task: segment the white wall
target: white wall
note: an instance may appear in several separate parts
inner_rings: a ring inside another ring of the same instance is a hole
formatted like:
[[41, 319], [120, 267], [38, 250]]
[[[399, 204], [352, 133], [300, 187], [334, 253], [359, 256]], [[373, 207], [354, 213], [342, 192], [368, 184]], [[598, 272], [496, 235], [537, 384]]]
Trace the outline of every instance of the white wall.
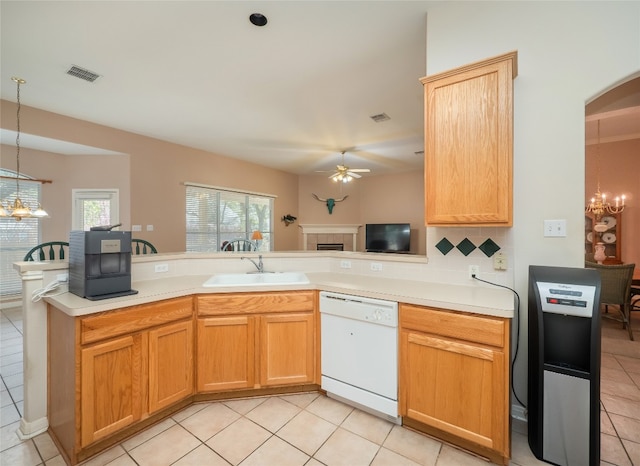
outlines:
[[[520, 352], [514, 372], [515, 388], [521, 400], [526, 401], [527, 357], [527, 298], [528, 268], [530, 264], [583, 267], [585, 113], [585, 104], [615, 85], [640, 72], [640, 2], [515, 2], [442, 2], [429, 7], [427, 22], [427, 75], [433, 74], [513, 50], [518, 50], [518, 76], [514, 82], [514, 225], [510, 233], [513, 249], [509, 265], [515, 287], [522, 299]], [[543, 219], [567, 219], [567, 238], [543, 238]], [[428, 228], [428, 243], [432, 244], [434, 236], [441, 237], [444, 229]], [[466, 267], [465, 261], [457, 260], [460, 267]]]

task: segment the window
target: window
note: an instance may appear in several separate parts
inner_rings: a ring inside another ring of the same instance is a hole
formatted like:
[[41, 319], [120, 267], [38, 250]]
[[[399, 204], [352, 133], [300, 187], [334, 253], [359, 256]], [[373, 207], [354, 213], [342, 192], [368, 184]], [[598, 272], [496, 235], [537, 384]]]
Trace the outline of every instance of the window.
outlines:
[[[20, 294], [22, 285], [20, 276], [13, 266], [14, 262], [22, 261], [29, 250], [40, 243], [40, 229], [39, 220], [34, 218], [27, 218], [17, 221], [10, 217], [1, 217], [0, 222], [0, 295], [7, 296]], [[20, 191], [19, 196], [23, 203], [35, 208], [40, 200], [41, 184], [21, 175], [20, 180]], [[16, 195], [16, 172], [0, 169], [0, 175], [14, 179], [0, 178], [0, 198], [6, 207], [7, 202], [14, 202]]]
[[116, 189], [89, 190], [91, 189], [72, 189], [73, 204], [72, 213], [72, 229], [87, 231], [93, 226], [106, 225], [111, 225], [119, 223], [119, 191]]
[[224, 242], [239, 239], [251, 240], [252, 233], [257, 230], [262, 234], [264, 239], [257, 241], [258, 251], [268, 251], [272, 250], [273, 201], [275, 197], [263, 194], [233, 191], [218, 188], [187, 184], [186, 193], [186, 251], [191, 252], [207, 252], [220, 251]]

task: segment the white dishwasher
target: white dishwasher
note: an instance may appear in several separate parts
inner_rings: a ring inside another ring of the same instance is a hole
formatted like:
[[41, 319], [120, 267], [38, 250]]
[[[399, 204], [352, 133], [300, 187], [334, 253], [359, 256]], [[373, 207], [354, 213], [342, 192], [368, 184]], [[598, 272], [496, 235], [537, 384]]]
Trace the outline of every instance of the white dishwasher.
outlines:
[[342, 400], [396, 423], [400, 423], [398, 412], [398, 306], [396, 302], [368, 298], [331, 292], [320, 292], [321, 331], [321, 386], [329, 396]]

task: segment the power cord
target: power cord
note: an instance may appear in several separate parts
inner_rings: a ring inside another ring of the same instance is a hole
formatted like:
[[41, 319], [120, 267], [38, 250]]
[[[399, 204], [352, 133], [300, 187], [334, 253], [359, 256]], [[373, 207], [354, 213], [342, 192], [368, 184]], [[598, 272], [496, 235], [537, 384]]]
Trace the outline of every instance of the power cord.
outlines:
[[55, 293], [52, 292], [59, 289], [67, 280], [56, 279], [48, 284], [43, 288], [34, 291], [31, 298], [32, 302], [39, 302], [42, 298], [56, 296], [68, 291], [63, 289]]
[[[511, 374], [514, 374], [514, 369], [515, 363], [519, 353], [520, 327], [520, 298], [517, 292], [513, 289], [504, 285], [499, 284], [478, 278], [475, 274], [471, 274], [472, 278], [481, 282], [489, 284], [495, 286], [504, 288], [509, 290], [513, 292], [516, 298], [516, 314], [517, 318], [516, 333], [517, 331], [516, 340], [516, 346], [515, 350], [514, 357], [511, 364]], [[526, 411], [527, 407], [520, 399], [517, 394], [513, 383], [513, 375], [511, 378], [511, 388], [517, 401]]]

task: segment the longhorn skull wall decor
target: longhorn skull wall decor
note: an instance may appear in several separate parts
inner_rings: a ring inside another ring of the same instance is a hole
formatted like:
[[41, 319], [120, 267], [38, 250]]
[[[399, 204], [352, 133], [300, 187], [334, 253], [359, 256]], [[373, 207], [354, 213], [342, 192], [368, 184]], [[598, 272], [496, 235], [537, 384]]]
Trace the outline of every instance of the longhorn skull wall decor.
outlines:
[[336, 203], [339, 202], [343, 201], [349, 196], [347, 195], [339, 199], [329, 198], [328, 199], [322, 198], [313, 193], [312, 192], [313, 197], [317, 200], [323, 202], [325, 202], [328, 209], [329, 214], [332, 214], [333, 208], [334, 208]]

